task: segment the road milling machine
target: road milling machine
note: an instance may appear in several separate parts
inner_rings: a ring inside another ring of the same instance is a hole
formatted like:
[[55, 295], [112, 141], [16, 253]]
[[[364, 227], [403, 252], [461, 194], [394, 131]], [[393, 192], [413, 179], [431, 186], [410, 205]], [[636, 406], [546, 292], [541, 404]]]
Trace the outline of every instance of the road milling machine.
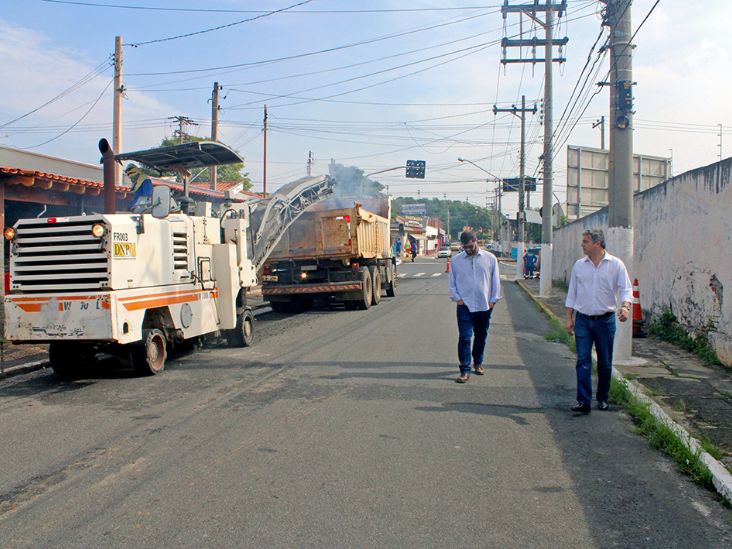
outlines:
[[[168, 349], [183, 341], [218, 332], [232, 345], [247, 346], [252, 342], [253, 316], [246, 295], [258, 282], [258, 272], [286, 230], [308, 206], [331, 193], [334, 181], [327, 176], [309, 177], [290, 183], [268, 197], [241, 203], [230, 203], [215, 217], [210, 203], [194, 203], [188, 196], [188, 177], [192, 169], [243, 161], [236, 152], [218, 142], [198, 142], [115, 155], [104, 138], [99, 144], [104, 166], [104, 214], [22, 219], [4, 232], [10, 243], [10, 285], [5, 300], [5, 338], [15, 343], [49, 344], [49, 362], [60, 378], [73, 377], [84, 364], [93, 361], [100, 352], [119, 356], [144, 375], [163, 372]], [[161, 171], [175, 171], [183, 177], [183, 196], [172, 200], [169, 186], [152, 186], [152, 196], [131, 212], [117, 212], [114, 192], [117, 162], [133, 161]]]

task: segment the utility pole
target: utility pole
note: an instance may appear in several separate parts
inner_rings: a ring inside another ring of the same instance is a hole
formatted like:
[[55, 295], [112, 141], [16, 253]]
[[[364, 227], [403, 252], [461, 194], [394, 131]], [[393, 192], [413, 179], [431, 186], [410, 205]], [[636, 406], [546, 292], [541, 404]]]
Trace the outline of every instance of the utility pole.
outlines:
[[[112, 149], [115, 154], [121, 153], [122, 142], [121, 121], [122, 100], [124, 92], [124, 86], [122, 80], [122, 68], [123, 64], [122, 41], [121, 36], [115, 36], [115, 43], [114, 66], [114, 88], [113, 111], [113, 128]], [[122, 181], [122, 167], [120, 163], [117, 163], [114, 170], [115, 176], [114, 186], [119, 185]]]
[[310, 177], [311, 175], [311, 170], [314, 160], [312, 151], [308, 151], [307, 170], [307, 176]]
[[[605, 23], [610, 28], [609, 47], [611, 53], [610, 64], [610, 122], [608, 233], [606, 237], [607, 244], [612, 253], [622, 259], [630, 273], [634, 272], [633, 257], [634, 248], [632, 163], [633, 147], [633, 99], [631, 27], [631, 8], [632, 0], [607, 0]], [[632, 355], [632, 322], [618, 323], [615, 341], [615, 356], [622, 360], [629, 360]]]
[[525, 105], [525, 96], [522, 94], [522, 99], [521, 108], [517, 108], [514, 104], [511, 108], [498, 108], [494, 105], [493, 109], [494, 115], [500, 112], [509, 112], [519, 117], [521, 121], [520, 165], [519, 185], [518, 194], [519, 192], [518, 207], [519, 211], [518, 224], [518, 235], [519, 245], [517, 255], [517, 261], [516, 278], [523, 278], [523, 251], [525, 240], [525, 201], [526, 189], [525, 182], [526, 178], [525, 167], [525, 113], [530, 112], [533, 114], [537, 112], [536, 104], [533, 108], [527, 109]]
[[601, 135], [601, 149], [605, 151], [605, 117], [603, 114], [600, 119], [601, 120], [596, 121], [592, 126], [593, 129], [599, 126], [600, 127]]
[[263, 137], [264, 135], [263, 144], [263, 194], [266, 195], [267, 171], [267, 130], [268, 118], [267, 107], [265, 103], [264, 107], [263, 128]]
[[723, 126], [720, 122], [720, 124], [718, 124], [719, 130], [719, 135], [718, 133], [719, 140], [718, 149], [719, 147], [719, 152], [718, 157], [721, 162], [722, 158], [722, 147], [723, 141], [722, 143], [723, 130]]
[[177, 135], [179, 139], [179, 144], [182, 144], [184, 140], [184, 137], [189, 137], [185, 129], [188, 125], [198, 125], [194, 120], [188, 117], [181, 115], [168, 117], [168, 119], [174, 121], [178, 124], [179, 128], [175, 130], [174, 135]]
[[[218, 114], [220, 109], [219, 104], [219, 92], [222, 88], [217, 81], [214, 84], [211, 101], [212, 103], [211, 141], [218, 141]], [[217, 182], [217, 166], [210, 166], [210, 187], [212, 190], [216, 190]]]
[[[518, 40], [502, 39], [503, 55], [502, 63], [544, 63], [545, 70], [544, 83], [544, 143], [543, 158], [544, 170], [543, 193], [543, 211], [550, 213], [542, 217], [541, 275], [540, 280], [540, 297], [550, 297], [552, 282], [552, 200], [553, 166], [553, 62], [561, 63], [567, 60], [562, 55], [562, 48], [568, 41], [568, 37], [553, 39], [554, 11], [562, 18], [567, 6], [567, 0], [562, 0], [556, 5], [553, 0], [546, 0], [545, 5], [540, 5], [539, 0], [535, 0], [534, 3], [514, 6], [507, 5], [507, 0], [502, 9], [504, 20], [509, 12], [522, 12], [545, 29], [545, 39], [534, 38], [527, 40], [522, 39]], [[533, 58], [507, 59], [506, 54], [507, 47], [524, 47], [531, 46]], [[536, 46], [544, 46], [544, 59], [536, 58]], [[553, 57], [553, 46], [559, 46], [559, 57]], [[538, 19], [538, 12], [545, 12], [545, 21]], [[523, 255], [523, 245], [521, 242], [519, 258]], [[518, 264], [523, 261], [517, 261], [517, 277], [523, 274], [518, 272]]]

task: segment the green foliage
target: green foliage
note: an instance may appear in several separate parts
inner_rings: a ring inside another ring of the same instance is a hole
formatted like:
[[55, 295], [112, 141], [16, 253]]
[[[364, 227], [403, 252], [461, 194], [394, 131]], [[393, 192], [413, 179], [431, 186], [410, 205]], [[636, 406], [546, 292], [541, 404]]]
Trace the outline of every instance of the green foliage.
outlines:
[[[243, 163], [222, 165], [217, 167], [218, 181], [223, 182], [231, 182], [242, 183], [242, 190], [249, 190], [253, 186], [248, 173], [241, 173], [244, 167]], [[192, 182], [208, 182], [210, 179], [210, 171], [207, 169], [194, 170]], [[147, 166], [142, 166], [143, 171], [149, 175], [156, 176], [171, 177], [177, 175], [172, 172], [165, 172], [161, 173]], [[167, 147], [179, 144], [179, 139], [172, 137], [166, 137], [161, 142], [160, 147]], [[205, 137], [187, 136], [184, 142], [201, 141], [209, 141], [211, 138]]]
[[660, 317], [653, 319], [648, 326], [648, 333], [670, 342], [695, 354], [704, 360], [707, 364], [718, 365], [721, 363], [710, 343], [708, 337], [709, 333], [715, 331], [715, 326], [711, 321], [705, 326], [701, 328], [694, 334], [689, 334], [685, 328], [679, 324], [674, 314], [668, 309], [664, 309]]
[[[436, 198], [422, 199], [410, 197], [395, 197], [392, 203], [392, 216], [401, 215], [401, 206], [405, 204], [425, 204], [426, 216], [439, 218], [444, 222], [448, 232], [453, 240], [457, 240], [464, 227], [471, 227], [475, 232], [479, 240], [493, 239], [497, 220], [495, 211], [473, 205], [467, 202], [451, 200], [441, 200]], [[449, 207], [450, 227], [447, 227], [448, 213]]]
[[622, 405], [631, 416], [636, 427], [636, 431], [646, 437], [651, 445], [661, 450], [674, 459], [679, 469], [690, 476], [695, 481], [710, 489], [714, 489], [711, 472], [701, 460], [699, 453], [692, 452], [675, 433], [665, 424], [655, 418], [650, 411], [649, 405], [640, 401], [630, 393], [625, 382], [620, 382], [616, 380], [611, 384], [610, 397], [611, 402]]
[[567, 333], [566, 327], [558, 318], [552, 315], [547, 317], [550, 325], [550, 330], [545, 335], [545, 339], [566, 344], [573, 352], [576, 352], [576, 343], [575, 338]]

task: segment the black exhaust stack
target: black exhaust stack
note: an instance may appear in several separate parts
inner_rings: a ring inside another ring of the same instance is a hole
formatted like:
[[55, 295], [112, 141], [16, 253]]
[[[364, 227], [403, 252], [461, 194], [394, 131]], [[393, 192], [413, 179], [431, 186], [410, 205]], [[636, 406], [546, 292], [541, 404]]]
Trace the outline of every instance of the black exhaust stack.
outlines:
[[102, 138], [99, 142], [98, 148], [102, 154], [103, 173], [104, 181], [104, 214], [112, 214], [116, 213], [116, 209], [115, 188], [117, 184], [116, 178], [117, 174], [115, 159], [115, 155], [111, 147], [106, 139]]

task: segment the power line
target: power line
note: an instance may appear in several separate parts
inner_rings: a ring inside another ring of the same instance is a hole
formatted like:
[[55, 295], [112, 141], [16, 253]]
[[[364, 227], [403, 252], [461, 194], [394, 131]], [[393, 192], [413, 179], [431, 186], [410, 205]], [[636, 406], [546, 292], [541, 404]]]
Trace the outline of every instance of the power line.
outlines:
[[72, 125], [67, 129], [54, 137], [48, 140], [33, 146], [19, 148], [22, 150], [26, 150], [36, 148], [42, 146], [51, 142], [59, 138], [64, 135], [70, 131], [86, 117], [97, 104], [112, 83], [113, 83], [114, 79], [111, 79], [104, 88], [100, 94], [88, 110]]
[[174, 40], [203, 34], [220, 30], [256, 20], [286, 11], [292, 8], [312, 2], [314, 0], [304, 0], [302, 1], [287, 7], [265, 13], [249, 18], [211, 28], [202, 30], [169, 37], [145, 41], [127, 44], [131, 47], [137, 47], [150, 44], [170, 41]]
[[99, 75], [103, 73], [105, 68], [111, 66], [111, 58], [107, 58], [107, 59], [66, 89], [44, 103], [20, 116], [1, 125], [0, 128], [3, 128], [31, 115], [32, 114], [57, 101], [82, 87]]

